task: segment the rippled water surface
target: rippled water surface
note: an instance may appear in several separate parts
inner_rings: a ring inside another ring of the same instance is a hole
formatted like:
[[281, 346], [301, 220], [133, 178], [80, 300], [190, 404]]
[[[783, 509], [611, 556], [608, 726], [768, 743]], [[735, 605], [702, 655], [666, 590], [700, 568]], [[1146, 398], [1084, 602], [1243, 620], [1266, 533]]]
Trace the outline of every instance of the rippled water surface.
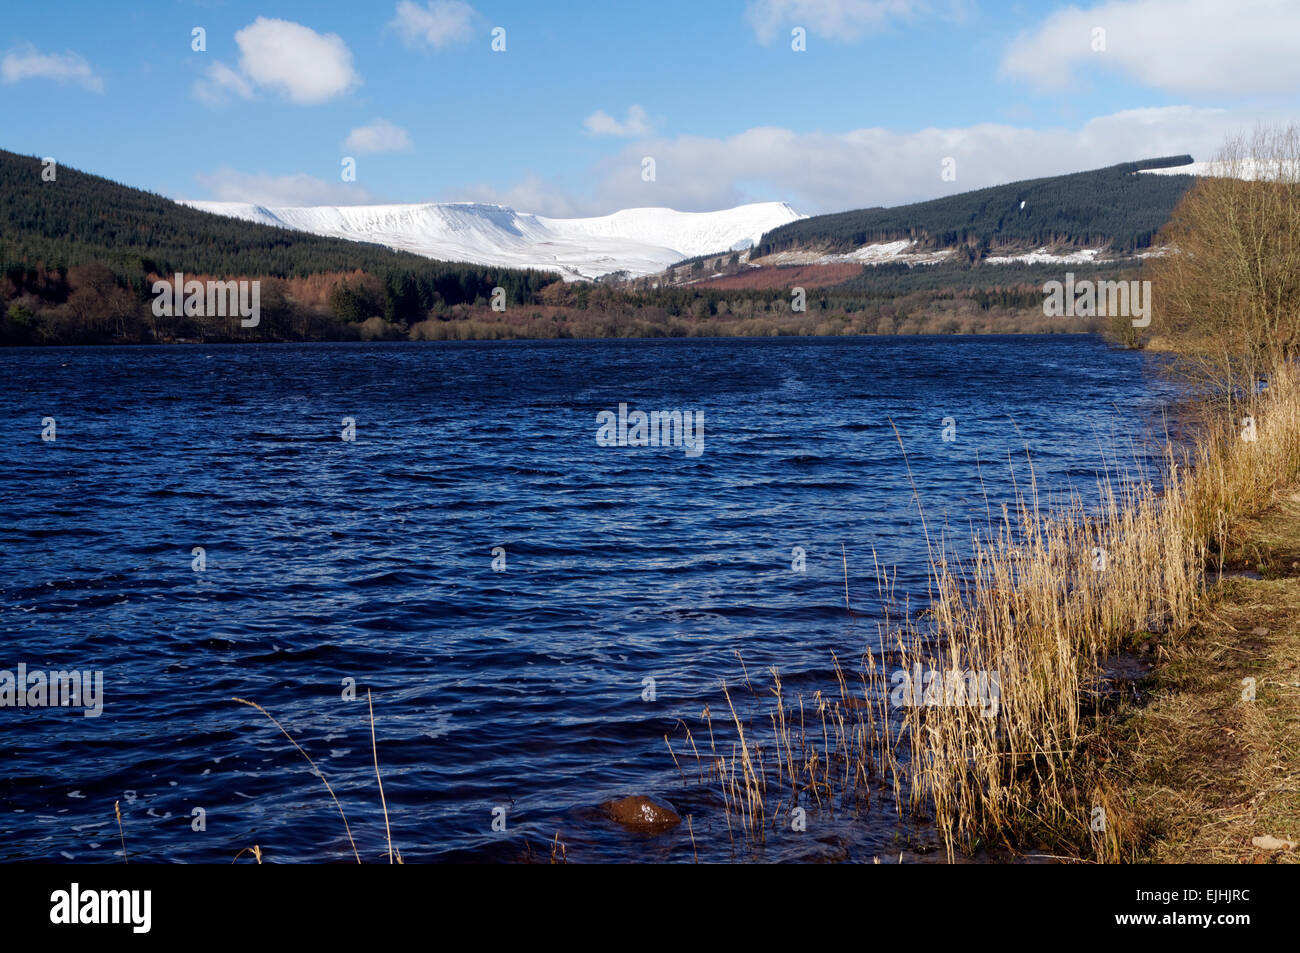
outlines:
[[[831, 652], [852, 660], [876, 639], [872, 551], [897, 570], [900, 592], [925, 595], [925, 548], [898, 437], [900, 433], [928, 520], [961, 530], [988, 515], [1027, 476], [1027, 444], [1042, 494], [1091, 493], [1103, 451], [1127, 454], [1160, 427], [1161, 391], [1138, 354], [1114, 351], [1093, 337], [1055, 336], [28, 349], [0, 351], [3, 463], [0, 469], [0, 668], [103, 670], [104, 714], [94, 719], [67, 708], [0, 708], [0, 858], [121, 862], [113, 802], [120, 799], [132, 860], [224, 862], [256, 842], [271, 860], [351, 860], [343, 825], [323, 786], [275, 727], [232, 695], [262, 703], [312, 756], [338, 792], [364, 858], [377, 861], [385, 849], [364, 692], [373, 690], [379, 755], [395, 841], [408, 861], [545, 859], [558, 832], [571, 860], [863, 859], [888, 849], [895, 831], [885, 815], [811, 817], [807, 834], [775, 836], [755, 854], [732, 844], [715, 790], [682, 781], [663, 740], [683, 718], [698, 734], [702, 706], [724, 707], [719, 688], [778, 666], [789, 694], [831, 688]], [[596, 445], [596, 415], [621, 403], [645, 409], [703, 412], [705, 451]], [[685, 826], [657, 838], [623, 832], [596, 810], [601, 801], [631, 793], [651, 795], [691, 815], [695, 844]], [[844, 612], [843, 543], [857, 616]], [[806, 550], [806, 572], [792, 571], [792, 548]], [[507, 831], [491, 830], [496, 806], [506, 807]], [[356, 441], [341, 440], [343, 417], [355, 419]], [[56, 419], [56, 440], [40, 439], [44, 417]], [[194, 808], [206, 811], [206, 832], [191, 830]], [[356, 679], [359, 701], [343, 699], [345, 679]], [[956, 440], [942, 440], [943, 417], [953, 417]], [[493, 548], [505, 549], [505, 572], [493, 571]], [[643, 679], [654, 678], [655, 700], [643, 700]], [[207, 569], [192, 567], [201, 545]]]

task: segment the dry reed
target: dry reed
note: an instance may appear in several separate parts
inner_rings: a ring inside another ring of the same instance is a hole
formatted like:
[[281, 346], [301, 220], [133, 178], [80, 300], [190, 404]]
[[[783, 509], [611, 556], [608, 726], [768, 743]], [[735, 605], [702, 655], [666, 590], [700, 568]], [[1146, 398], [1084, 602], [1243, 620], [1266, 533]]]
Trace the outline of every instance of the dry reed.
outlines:
[[[1206, 569], [1221, 555], [1231, 523], [1268, 505], [1276, 493], [1300, 478], [1300, 376], [1294, 363], [1281, 363], [1268, 377], [1268, 386], [1236, 411], [1253, 417], [1255, 440], [1243, 439], [1241, 418], [1203, 421], [1195, 444], [1179, 450], [1166, 441], [1158, 482], [1139, 461], [1132, 472], [1109, 460], [1090, 508], [1076, 492], [1055, 508], [1041, 502], [1032, 461], [998, 520], [973, 529], [961, 554], [946, 526], [934, 536], [920, 511], [929, 556], [930, 604], [922, 624], [894, 599], [893, 579], [874, 564], [884, 621], [879, 624], [880, 659], [868, 650], [854, 692], [835, 658], [839, 698], [813, 693], [812, 725], [806, 724], [803, 695], [789, 704], [774, 668], [771, 734], [762, 738], [740, 718], [724, 685], [737, 740], [729, 755], [719, 754], [711, 730], [709, 776], [718, 778], [727, 815], [751, 841], [762, 840], [770, 821], [799, 804], [824, 808], [869, 802], [872, 785], [890, 788], [899, 814], [934, 820], [949, 856], [990, 844], [1017, 848], [1038, 841], [1102, 862], [1126, 859], [1133, 824], [1116, 792], [1104, 787], [1085, 747], [1102, 704], [1105, 660], [1153, 635], [1175, 642], [1206, 597]], [[920, 696], [898, 704], [897, 674], [915, 671], [939, 673]], [[969, 673], [984, 673], [995, 688], [995, 714], [987, 698], [971, 699]], [[771, 790], [781, 792], [774, 809], [767, 804]]]

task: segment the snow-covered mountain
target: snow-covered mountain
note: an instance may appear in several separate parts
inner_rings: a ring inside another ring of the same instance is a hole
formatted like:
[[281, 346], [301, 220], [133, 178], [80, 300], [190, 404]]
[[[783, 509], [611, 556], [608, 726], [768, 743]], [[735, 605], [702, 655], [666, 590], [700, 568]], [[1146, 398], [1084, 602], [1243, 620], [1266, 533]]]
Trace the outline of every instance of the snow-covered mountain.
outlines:
[[634, 276], [655, 273], [684, 258], [749, 247], [769, 230], [803, 217], [785, 203], [757, 203], [715, 212], [691, 213], [662, 208], [627, 209], [602, 217], [566, 219], [548, 218], [497, 205], [461, 203], [283, 208], [231, 202], [185, 201], [187, 205], [203, 211], [338, 238], [375, 243], [437, 259], [557, 271], [567, 279], [594, 278], [623, 270]]

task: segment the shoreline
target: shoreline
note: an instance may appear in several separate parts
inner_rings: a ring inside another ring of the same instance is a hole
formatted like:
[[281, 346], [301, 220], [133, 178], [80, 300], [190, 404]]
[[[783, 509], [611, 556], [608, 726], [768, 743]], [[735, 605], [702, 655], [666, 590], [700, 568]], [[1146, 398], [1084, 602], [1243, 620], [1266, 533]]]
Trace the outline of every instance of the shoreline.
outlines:
[[204, 341], [195, 340], [25, 343], [0, 343], [0, 352], [42, 351], [63, 348], [152, 348], [235, 346], [242, 347], [275, 346], [372, 344], [554, 343], [585, 343], [601, 341], [658, 343], [672, 340], [693, 341], [764, 341], [793, 339], [828, 341], [860, 339], [954, 338], [1094, 336], [1116, 351], [1147, 351], [1160, 352], [1161, 348], [1133, 347], [1114, 341], [1100, 328], [1064, 328], [1060, 330], [1008, 330], [998, 329], [946, 332], [927, 330], [888, 333], [878, 332], [850, 332], [835, 334], [797, 332], [766, 334], [686, 334], [640, 335], [467, 337], [425, 338], [414, 337], [287, 340], [266, 340], [228, 339]]
[[[1075, 494], [1067, 504], [1040, 509], [1037, 492], [1027, 490], [998, 526], [972, 534], [970, 556], [940, 535], [930, 548], [931, 602], [924, 626], [909, 616], [885, 616], [880, 660], [868, 650], [860, 668], [836, 669], [840, 689], [816, 693], [811, 730], [804, 729], [804, 699], [783, 701], [780, 674], [772, 669], [771, 731], [728, 705], [721, 709], [727, 735], [705, 761], [723, 796], [729, 822], [756, 844], [782, 812], [883, 801], [936, 834], [949, 862], [1042, 858], [1080, 862], [1136, 862], [1163, 855], [1171, 837], [1139, 795], [1170, 805], [1186, 804], [1196, 787], [1171, 786], [1139, 746], [1125, 743], [1170, 706], [1193, 710], [1207, 689], [1183, 684], [1187, 672], [1169, 663], [1186, 656], [1209, 678], [1217, 654], [1187, 655], [1206, 631], [1223, 637], [1220, 615], [1234, 608], [1257, 640], [1272, 636], [1270, 654], [1254, 660], [1267, 671], [1240, 730], [1272, 765], [1273, 749], [1300, 749], [1300, 718], [1293, 696], [1279, 697], [1277, 683], [1300, 689], [1300, 582], [1226, 577], [1221, 573], [1267, 549], [1277, 563], [1300, 578], [1300, 504], [1278, 516], [1279, 500], [1300, 500], [1300, 367], [1283, 363], [1270, 378], [1270, 388], [1246, 409], [1260, 425], [1245, 438], [1232, 420], [1206, 415], [1189, 450], [1167, 453], [1160, 491], [1150, 483], [1100, 487], [1099, 505], [1088, 506]], [[1206, 756], [1176, 722], [1166, 732], [1166, 760], [1188, 772], [1178, 784], [1191, 785]], [[1295, 797], [1290, 813], [1272, 808], [1246, 846], [1296, 843]], [[945, 676], [941, 688], [910, 704], [889, 699], [898, 674], [916, 670]], [[1000, 693], [997, 717], [952, 684], [982, 673], [997, 678]], [[1254, 804], [1280, 785], [1259, 789], [1260, 766], [1227, 762], [1241, 769], [1239, 802]], [[1282, 790], [1297, 790], [1293, 768], [1285, 768]], [[880, 578], [885, 606], [893, 605], [888, 576]], [[1147, 713], [1141, 692], [1154, 693], [1158, 704]], [[1234, 678], [1218, 693], [1241, 691]], [[1148, 675], [1144, 655], [1160, 664]], [[689, 727], [677, 747], [692, 743]], [[1182, 826], [1195, 830], [1196, 811]]]
[[1149, 863], [1298, 863], [1300, 834], [1300, 486], [1282, 492], [1269, 508], [1235, 526], [1228, 571], [1210, 587], [1205, 603], [1186, 634], [1156, 646], [1159, 657], [1151, 673], [1134, 682], [1126, 704], [1099, 727], [1098, 750], [1110, 752], [1102, 773], [1114, 786], [1127, 790], [1136, 819], [1134, 861]]
[[[1043, 823], [1035, 809], [1011, 816], [1003, 827], [1015, 860], [1048, 851], [1060, 860], [1142, 863], [1295, 863], [1300, 861], [1300, 552], [1300, 416], [1297, 412], [1296, 368], [1293, 363], [1269, 378], [1275, 388], [1248, 410], [1269, 421], [1269, 434], [1255, 443], [1240, 440], [1231, 421], [1222, 431], [1202, 420], [1195, 457], [1180, 461], [1172, 500], [1159, 490], [1150, 498], [1156, 507], [1192, 507], [1187, 517], [1170, 521], [1155, 513], [1154, 526], [1183, 526], [1185, 555], [1198, 554], [1189, 564], [1188, 601], [1164, 612], [1149, 624], [1121, 627], [1111, 647], [1080, 661], [1078, 743], [1058, 768], [1076, 789], [1063, 802], [1036, 771], [1026, 809], [1036, 797], [1092, 811], [1061, 826]], [[1142, 525], [1144, 504], [1140, 501], [1112, 510], [1110, 521], [1132, 532]], [[1070, 822], [1089, 821], [1086, 837]]]

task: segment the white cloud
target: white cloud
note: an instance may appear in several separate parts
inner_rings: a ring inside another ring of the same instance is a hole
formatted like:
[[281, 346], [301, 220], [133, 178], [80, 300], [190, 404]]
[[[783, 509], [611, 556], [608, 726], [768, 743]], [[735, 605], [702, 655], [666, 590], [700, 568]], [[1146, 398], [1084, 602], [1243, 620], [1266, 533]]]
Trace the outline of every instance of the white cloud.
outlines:
[[211, 173], [197, 172], [196, 181], [211, 194], [211, 199], [216, 201], [243, 202], [273, 207], [297, 206], [377, 204], [380, 200], [375, 194], [354, 183], [331, 182], [303, 173], [276, 176], [264, 173], [244, 173], [228, 167], [222, 167]]
[[8, 52], [0, 63], [0, 76], [6, 84], [34, 78], [49, 79], [65, 85], [78, 85], [92, 92], [103, 93], [105, 84], [83, 57], [71, 51], [62, 54], [41, 52], [28, 43], [23, 49]]
[[409, 0], [403, 0], [397, 5], [395, 16], [388, 26], [400, 33], [404, 43], [412, 47], [424, 46], [440, 49], [471, 37], [473, 26], [478, 17], [474, 9], [462, 0], [432, 0], [423, 7]]
[[653, 132], [653, 126], [645, 109], [639, 105], [634, 104], [628, 107], [626, 119], [621, 122], [603, 111], [598, 110], [586, 118], [584, 125], [588, 132], [594, 135], [615, 136], [647, 136]]
[[380, 118], [366, 125], [357, 127], [351, 130], [344, 144], [345, 148], [359, 153], [368, 154], [401, 151], [409, 151], [413, 147], [408, 133], [401, 127], [387, 120]]
[[221, 61], [214, 61], [203, 76], [193, 86], [193, 94], [203, 102], [212, 106], [227, 104], [232, 96], [247, 100], [253, 96], [253, 88], [248, 79]]
[[892, 19], [906, 19], [918, 13], [927, 12], [930, 5], [920, 0], [750, 0], [746, 10], [746, 18], [763, 44], [771, 43], [778, 35], [789, 37], [791, 27], [802, 27], [812, 34], [827, 38], [851, 41], [882, 28]]
[[239, 64], [243, 74], [253, 84], [282, 93], [294, 102], [302, 104], [321, 103], [340, 95], [360, 83], [360, 77], [353, 68], [352, 55], [344, 41], [336, 34], [321, 34], [301, 24], [283, 20], [260, 17], [234, 35], [241, 54]]
[[[1300, 4], [1263, 0], [1116, 0], [1082, 10], [1070, 6], [1047, 17], [1038, 27], [1020, 34], [1006, 50], [999, 70], [1002, 76], [1026, 79], [1045, 91], [1068, 88], [1077, 69], [1085, 66], [1118, 71], [1147, 86], [1187, 96], [1241, 95], [1292, 92], [1300, 83], [1300, 58], [1296, 51], [1296, 37], [1300, 35]], [[1093, 28], [1105, 29], [1105, 51], [1093, 52]]]
[[[755, 201], [788, 201], [799, 211], [812, 214], [880, 205], [901, 204], [1023, 179], [1080, 171], [1143, 158], [1188, 153], [1201, 160], [1213, 156], [1227, 134], [1252, 128], [1256, 123], [1285, 121], [1286, 116], [1211, 108], [1179, 106], [1129, 110], [1093, 119], [1075, 128], [1033, 129], [991, 122], [968, 127], [898, 132], [874, 127], [838, 133], [803, 133], [775, 127], [753, 128], [727, 138], [695, 137], [639, 141], [600, 161], [584, 175], [591, 187], [580, 192], [534, 178], [508, 189], [472, 188], [446, 197], [498, 202], [526, 211], [555, 216], [604, 214], [621, 208], [662, 206], [691, 211], [715, 210]], [[656, 182], [643, 182], [640, 174], [643, 156], [656, 159]], [[941, 163], [948, 155], [956, 159], [956, 182], [941, 180]]]

